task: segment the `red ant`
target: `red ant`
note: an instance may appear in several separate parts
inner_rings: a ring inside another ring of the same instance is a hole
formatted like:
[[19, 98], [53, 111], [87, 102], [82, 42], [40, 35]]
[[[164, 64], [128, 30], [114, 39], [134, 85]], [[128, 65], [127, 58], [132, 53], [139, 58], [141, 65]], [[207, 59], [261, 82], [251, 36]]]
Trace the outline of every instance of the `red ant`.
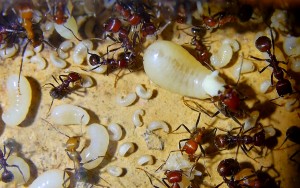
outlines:
[[[164, 178], [162, 178], [163, 183], [169, 188], [180, 188], [179, 183], [182, 182], [182, 177], [183, 171], [181, 170], [166, 170], [165, 173], [164, 173], [166, 177]], [[171, 185], [171, 186], [165, 181], [167, 180]]]
[[65, 150], [70, 160], [72, 160], [74, 164], [74, 168], [65, 168], [64, 171], [63, 179], [64, 179], [63, 187], [67, 187], [65, 185], [69, 179], [68, 177], [65, 181], [65, 174], [74, 170], [74, 178], [77, 184], [78, 183], [86, 183], [88, 178], [88, 170], [84, 168], [84, 164], [86, 164], [96, 160], [101, 157], [105, 157], [103, 156], [99, 156], [96, 158], [89, 160], [85, 162], [81, 162], [82, 160], [80, 154], [83, 150], [84, 149], [83, 147], [81, 151], [77, 151], [78, 147], [79, 149], [80, 142], [80, 138], [83, 136], [73, 136], [71, 137], [57, 129], [56, 127], [46, 120], [45, 119], [41, 119], [44, 121], [48, 124], [55, 130], [59, 133], [69, 138], [67, 140], [65, 145], [66, 149]]
[[[74, 83], [78, 81], [82, 81], [82, 78], [80, 74], [75, 72], [71, 72], [67, 75], [59, 75], [59, 78], [61, 82], [61, 84], [60, 85], [56, 78], [52, 75], [52, 77], [58, 85], [59, 86], [56, 86], [51, 83], [44, 84], [47, 85], [51, 85], [53, 88], [49, 91], [51, 98], [52, 96], [52, 101], [49, 110], [49, 112], [53, 103], [54, 99], [61, 99], [71, 92], [70, 87], [69, 88], [70, 83]], [[65, 78], [67, 79], [62, 79]]]
[[[271, 37], [271, 41], [270, 38], [266, 36], [262, 36], [258, 38], [255, 42], [256, 48], [261, 52], [265, 52], [269, 55], [269, 59], [263, 59], [252, 56], [249, 56], [252, 58], [259, 61], [267, 61], [269, 64], [259, 71], [261, 73], [268, 67], [272, 67], [273, 71], [271, 75], [271, 84], [274, 85], [273, 78], [273, 76], [278, 80], [276, 84], [276, 90], [279, 96], [282, 97], [287, 94], [291, 94], [293, 93], [292, 86], [289, 80], [284, 78], [284, 71], [287, 75], [287, 71], [279, 66], [279, 63], [287, 64], [286, 62], [282, 61], [278, 61], [275, 55], [274, 37], [273, 36], [271, 28], [270, 27]], [[273, 54], [271, 51], [271, 46], [273, 50]]]
[[[183, 152], [187, 153], [191, 162], [196, 162], [199, 160], [200, 156], [196, 156], [195, 154], [198, 148], [199, 147], [204, 156], [205, 155], [205, 151], [201, 144], [212, 134], [215, 134], [216, 129], [211, 130], [213, 131], [207, 132], [204, 127], [200, 128], [197, 128], [198, 125], [200, 120], [200, 116], [201, 114], [199, 113], [195, 126], [194, 131], [191, 132], [184, 124], [182, 124], [176, 129], [172, 132], [172, 133], [178, 130], [182, 127], [190, 133], [190, 138], [186, 139], [183, 139], [179, 141], [179, 148], [181, 152]], [[184, 142], [182, 141], [186, 141], [183, 147], [181, 146], [181, 142]]]
[[203, 17], [203, 21], [204, 25], [207, 29], [213, 29], [221, 27], [228, 23], [235, 22], [237, 21], [236, 17], [232, 15], [227, 15], [224, 11], [217, 13], [214, 15], [210, 17], [205, 16], [201, 16]]
[[56, 0], [54, 3], [47, 1], [49, 11], [45, 14], [49, 14], [47, 13], [51, 12], [53, 19], [55, 23], [60, 25], [65, 23], [69, 17], [65, 14], [65, 12], [67, 9], [67, 1], [65, 0]]
[[9, 165], [7, 162], [7, 160], [11, 154], [11, 149], [9, 152], [6, 158], [5, 159], [6, 151], [6, 146], [4, 143], [4, 147], [3, 152], [0, 148], [0, 170], [3, 169], [3, 171], [1, 175], [1, 179], [4, 183], [8, 183], [13, 181], [14, 179], [14, 174], [6, 168], [9, 167], [13, 167], [18, 169], [21, 174], [23, 178], [24, 182], [26, 182], [23, 172], [20, 170], [19, 166], [15, 165]]
[[[239, 135], [241, 132], [243, 128], [240, 128], [240, 133], [236, 136], [230, 134], [230, 132], [227, 133], [229, 134], [222, 134], [216, 135], [214, 140], [215, 146], [219, 149], [227, 149], [236, 144], [241, 147], [243, 151], [247, 156], [251, 158], [247, 153], [248, 152], [255, 146], [257, 146], [261, 147], [265, 146], [266, 139], [266, 135], [265, 131], [262, 126], [263, 125], [259, 123], [259, 127], [260, 126], [262, 130], [256, 133], [252, 136], [248, 135], [243, 135], [247, 132], [251, 130], [251, 129], [248, 130], [242, 133], [242, 135]], [[245, 146], [247, 145], [250, 145], [251, 143], [252, 145], [249, 149]]]
[[[289, 127], [286, 132], [286, 137], [285, 139], [279, 148], [281, 148], [286, 141], [289, 140], [299, 145], [300, 143], [300, 127], [295, 125], [290, 127]], [[290, 160], [295, 162], [298, 163], [294, 158], [300, 151], [300, 149], [299, 149], [293, 153], [289, 158]]]

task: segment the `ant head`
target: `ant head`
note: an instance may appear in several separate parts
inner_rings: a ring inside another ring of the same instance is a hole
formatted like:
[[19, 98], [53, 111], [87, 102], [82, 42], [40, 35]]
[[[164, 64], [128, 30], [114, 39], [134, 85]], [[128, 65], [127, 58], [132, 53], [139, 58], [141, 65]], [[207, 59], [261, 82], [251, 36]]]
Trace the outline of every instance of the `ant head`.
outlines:
[[269, 38], [266, 36], [262, 36], [258, 38], [255, 43], [257, 49], [261, 52], [266, 52], [270, 51], [272, 44], [270, 38]]
[[66, 145], [66, 147], [68, 151], [76, 150], [79, 146], [80, 142], [80, 136], [73, 136], [75, 137], [71, 137], [67, 140]]
[[283, 80], [279, 80], [276, 84], [276, 89], [279, 96], [284, 96], [284, 95], [293, 93], [292, 87], [290, 81], [286, 79], [281, 79]]
[[99, 65], [100, 63], [100, 56], [96, 54], [91, 53], [89, 59], [89, 63], [93, 66]]
[[232, 176], [236, 174], [236, 173], [240, 171], [240, 166], [236, 159], [229, 158], [229, 159], [222, 160], [219, 164], [217, 168], [217, 170], [220, 176], [224, 177], [227, 176]]
[[4, 171], [1, 176], [1, 180], [5, 183], [8, 183], [13, 181], [14, 177], [13, 173], [11, 171], [5, 170]]

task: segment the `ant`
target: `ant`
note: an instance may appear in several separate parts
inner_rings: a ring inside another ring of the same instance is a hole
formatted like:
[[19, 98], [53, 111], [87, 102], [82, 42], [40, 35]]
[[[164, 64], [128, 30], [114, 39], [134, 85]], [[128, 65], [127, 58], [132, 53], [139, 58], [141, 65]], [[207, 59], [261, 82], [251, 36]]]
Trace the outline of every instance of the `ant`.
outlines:
[[[292, 94], [293, 92], [292, 86], [289, 80], [284, 78], [284, 71], [287, 75], [287, 71], [279, 66], [279, 63], [286, 64], [288, 64], [286, 62], [282, 61], [278, 61], [275, 55], [275, 50], [274, 39], [271, 27], [270, 29], [271, 35], [271, 40], [270, 38], [266, 36], [262, 36], [258, 38], [255, 42], [255, 45], [257, 49], [261, 52], [265, 52], [269, 55], [269, 59], [263, 59], [252, 56], [249, 56], [252, 58], [259, 61], [265, 61], [270, 63], [258, 72], [261, 73], [268, 67], [272, 67], [273, 71], [271, 75], [271, 82], [272, 86], [274, 85], [273, 78], [273, 76], [278, 80], [276, 84], [276, 90], [280, 98], [287, 94]], [[273, 53], [271, 52], [271, 48], [273, 49]]]
[[[217, 168], [219, 175], [223, 178], [223, 182], [219, 184], [214, 188], [216, 188], [220, 187], [223, 183], [225, 183], [231, 188], [238, 188], [249, 187], [253, 188], [270, 187], [279, 187], [275, 182], [271, 181], [272, 178], [265, 172], [262, 171], [262, 168], [271, 168], [269, 167], [265, 167], [261, 166], [261, 170], [255, 171], [251, 168], [245, 168], [241, 169], [240, 165], [236, 159], [229, 158], [229, 159], [222, 160], [219, 164]], [[274, 169], [275, 171], [278, 175], [279, 176], [278, 172]], [[230, 176], [231, 178], [229, 179], [226, 177]], [[273, 168], [275, 167], [270, 167]]]
[[57, 0], [52, 4], [47, 0], [48, 9], [49, 9], [47, 13], [46, 13], [47, 15], [50, 11], [53, 18], [53, 20], [56, 24], [60, 25], [65, 23], [69, 17], [65, 14], [65, 12], [67, 9], [67, 1], [65, 0]]
[[223, 11], [218, 13], [217, 13], [210, 17], [206, 16], [201, 16], [203, 17], [203, 21], [204, 25], [207, 29], [215, 29], [223, 26], [228, 23], [235, 22], [237, 21], [236, 17], [232, 15], [228, 14], [225, 14], [227, 13]]
[[[165, 173], [164, 173], [166, 177], [164, 178], [162, 178], [163, 183], [169, 188], [180, 188], [179, 183], [182, 182], [182, 178], [183, 170], [166, 170]], [[165, 181], [167, 180], [171, 185], [171, 186]]]
[[4, 183], [8, 183], [13, 181], [14, 179], [14, 174], [6, 168], [9, 167], [13, 167], [18, 169], [21, 174], [23, 178], [24, 182], [26, 182], [25, 178], [23, 173], [19, 167], [20, 166], [14, 165], [10, 165], [7, 163], [7, 159], [9, 158], [11, 154], [11, 149], [9, 152], [6, 158], [5, 159], [6, 153], [6, 145], [4, 144], [3, 152], [0, 148], [0, 170], [2, 169], [4, 170], [1, 175], [1, 179]]
[[[199, 160], [200, 156], [196, 156], [195, 154], [198, 148], [199, 147], [204, 156], [205, 155], [205, 151], [201, 144], [212, 134], [215, 134], [216, 129], [211, 130], [213, 131], [207, 132], [207, 130], [203, 127], [199, 128], [197, 127], [199, 123], [201, 113], [199, 113], [195, 126], [194, 130], [192, 132], [183, 124], [182, 124], [176, 129], [172, 132], [172, 133], [178, 130], [182, 127], [190, 133], [190, 138], [180, 140], [179, 143], [179, 150], [188, 154], [190, 162], [196, 162]], [[181, 142], [184, 142], [182, 141], [186, 141], [183, 147], [181, 146]]]
[[[244, 134], [253, 129], [250, 129], [242, 133], [242, 135], [239, 135], [241, 132], [243, 128], [240, 128], [240, 131], [237, 136], [231, 135], [229, 131], [228, 134], [220, 134], [215, 136], [214, 140], [215, 146], [219, 149], [227, 149], [236, 144], [238, 145], [238, 149], [240, 145], [243, 151], [247, 156], [251, 158], [247, 153], [248, 152], [255, 146], [257, 146], [261, 147], [265, 146], [266, 140], [266, 133], [261, 123], [259, 123], [260, 128], [261, 126], [261, 131], [260, 131], [256, 133], [252, 136], [248, 135], [244, 135]], [[249, 148], [246, 147], [246, 145], [250, 145], [251, 144], [253, 145]]]
[[80, 155], [84, 148], [83, 147], [81, 151], [77, 151], [77, 150], [79, 147], [80, 143], [80, 139], [82, 136], [83, 135], [77, 136], [73, 136], [71, 137], [57, 129], [56, 127], [46, 120], [42, 118], [42, 120], [46, 122], [48, 124], [55, 130], [59, 133], [69, 138], [68, 139], [66, 142], [65, 147], [66, 147], [65, 151], [67, 154], [70, 160], [73, 161], [74, 165], [74, 168], [65, 168], [64, 171], [63, 179], [64, 179], [63, 187], [67, 187], [65, 185], [69, 178], [68, 178], [65, 180], [65, 174], [74, 170], [74, 178], [77, 184], [78, 183], [86, 183], [86, 182], [88, 178], [88, 170], [84, 168], [84, 164], [86, 164], [94, 161], [101, 157], [105, 157], [103, 156], [99, 156], [96, 158], [89, 160], [85, 162], [80, 162], [82, 161], [82, 157]]
[[[286, 137], [284, 141], [279, 148], [281, 148], [286, 141], [289, 140], [297, 144], [300, 144], [300, 127], [295, 125], [294, 125], [290, 127], [289, 127], [286, 132]], [[299, 149], [292, 154], [289, 158], [291, 161], [298, 163], [294, 158], [300, 151]]]
[[[49, 110], [49, 112], [51, 108], [53, 103], [54, 99], [59, 99], [59, 100], [66, 96], [66, 95], [71, 93], [70, 87], [69, 86], [71, 82], [74, 83], [78, 81], [82, 81], [82, 78], [80, 74], [75, 72], [71, 72], [67, 75], [59, 75], [59, 78], [61, 82], [61, 84], [60, 85], [56, 78], [52, 75], [52, 77], [58, 85], [58, 86], [53, 85], [52, 83], [48, 83], [43, 86], [50, 85], [53, 87], [50, 91], [50, 96], [52, 97], [52, 101]], [[67, 79], [62, 79], [65, 78]]]

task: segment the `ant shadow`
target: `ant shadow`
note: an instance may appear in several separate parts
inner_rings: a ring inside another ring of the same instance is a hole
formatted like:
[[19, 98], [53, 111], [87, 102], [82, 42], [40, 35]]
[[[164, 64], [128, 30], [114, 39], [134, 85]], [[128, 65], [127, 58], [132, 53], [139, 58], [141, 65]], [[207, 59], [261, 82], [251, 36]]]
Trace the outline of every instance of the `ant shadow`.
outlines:
[[98, 115], [93, 111], [89, 109], [82, 107], [80, 108], [83, 108], [86, 112], [87, 110], [87, 112], [90, 117], [89, 124], [91, 124], [95, 123], [100, 124], [100, 120]]
[[35, 120], [38, 114], [39, 107], [41, 103], [41, 97], [42, 95], [41, 90], [41, 86], [38, 81], [34, 79], [31, 77], [27, 77], [28, 81], [29, 81], [32, 92], [31, 103], [29, 109], [29, 111], [27, 115], [25, 120], [20, 124], [20, 127], [27, 127], [31, 125]]

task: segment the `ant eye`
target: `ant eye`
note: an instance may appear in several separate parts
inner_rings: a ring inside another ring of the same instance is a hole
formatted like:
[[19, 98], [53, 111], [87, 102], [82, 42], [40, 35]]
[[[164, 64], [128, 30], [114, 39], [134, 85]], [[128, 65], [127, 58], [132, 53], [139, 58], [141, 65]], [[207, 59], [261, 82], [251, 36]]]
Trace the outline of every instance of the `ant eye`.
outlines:
[[3, 172], [1, 178], [3, 182], [8, 183], [13, 181], [14, 177], [13, 173], [11, 171], [7, 171], [7, 170]]
[[257, 49], [262, 52], [266, 52], [270, 50], [271, 48], [271, 41], [268, 37], [264, 36], [262, 36], [258, 38], [255, 43]]

